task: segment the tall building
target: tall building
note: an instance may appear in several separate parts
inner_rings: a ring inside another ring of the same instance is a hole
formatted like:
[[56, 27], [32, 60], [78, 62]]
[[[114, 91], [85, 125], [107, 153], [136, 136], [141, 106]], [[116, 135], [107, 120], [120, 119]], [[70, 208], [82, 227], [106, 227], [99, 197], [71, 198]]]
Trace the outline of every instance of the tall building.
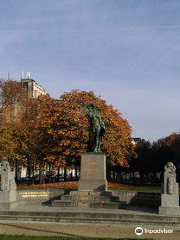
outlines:
[[24, 79], [21, 79], [21, 84], [22, 82], [23, 87], [27, 88], [27, 96], [28, 100], [31, 98], [36, 98], [40, 96], [41, 95], [45, 95], [46, 93], [45, 89], [40, 86], [35, 80], [28, 78]]

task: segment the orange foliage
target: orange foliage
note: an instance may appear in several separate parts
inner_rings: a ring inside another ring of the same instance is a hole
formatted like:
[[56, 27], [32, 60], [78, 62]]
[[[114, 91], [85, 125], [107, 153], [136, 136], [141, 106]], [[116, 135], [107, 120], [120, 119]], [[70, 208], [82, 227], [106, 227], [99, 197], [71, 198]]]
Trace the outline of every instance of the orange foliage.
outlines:
[[[76, 181], [71, 182], [70, 180], [70, 182], [66, 182], [50, 183], [45, 184], [27, 185], [18, 185], [18, 189], [47, 189], [51, 188], [60, 189], [77, 189], [78, 187], [78, 182]], [[134, 186], [126, 185], [118, 183], [109, 182], [108, 185], [108, 189], [115, 190], [134, 190], [135, 188]]]
[[52, 183], [44, 184], [28, 185], [18, 185], [18, 189], [44, 189], [50, 188], [65, 189], [77, 189], [78, 187], [78, 182], [74, 181], [72, 182], [64, 182]]
[[83, 108], [86, 105], [94, 103], [98, 105], [104, 122], [106, 127], [106, 132], [102, 144], [102, 150], [105, 154], [109, 163], [113, 166], [118, 166], [128, 167], [128, 159], [134, 154], [131, 142], [131, 129], [127, 120], [123, 119], [121, 115], [118, 111], [113, 109], [112, 105], [107, 105], [106, 101], [96, 96], [91, 90], [90, 92], [74, 90], [68, 93], [65, 93], [60, 96], [60, 100], [54, 100], [47, 96], [43, 96], [37, 99], [33, 99], [27, 100], [26, 95], [26, 90], [19, 83], [12, 81], [0, 86], [3, 89], [2, 94], [3, 99], [11, 103], [14, 101], [18, 103], [23, 108], [20, 115], [19, 113], [16, 121], [14, 121], [14, 127], [12, 130], [13, 138], [16, 142], [15, 146], [12, 144], [14, 140], [10, 140], [12, 146], [14, 146], [14, 155], [16, 159], [21, 159], [21, 163], [33, 165], [42, 165], [46, 162], [53, 163], [58, 166], [67, 165], [78, 165], [79, 163], [81, 154], [86, 151], [88, 139], [88, 134], [89, 124], [86, 112]]
[[97, 104], [100, 110], [104, 122], [106, 126], [106, 133], [102, 143], [102, 150], [106, 155], [108, 160], [113, 166], [118, 165], [127, 167], [128, 163], [127, 159], [133, 154], [133, 147], [131, 143], [131, 129], [127, 120], [123, 119], [118, 110], [114, 110], [111, 105], [107, 105], [106, 101], [94, 95], [92, 91], [88, 92], [84, 91], [73, 90], [60, 96], [60, 100], [51, 100], [47, 106], [46, 104], [45, 115], [41, 122], [41, 126], [47, 129], [47, 133], [49, 136], [49, 146], [51, 146], [51, 150], [47, 157], [48, 161], [59, 163], [60, 165], [65, 163], [70, 165], [78, 162], [82, 153], [86, 151], [88, 138], [88, 133], [89, 123], [83, 106], [93, 103]]

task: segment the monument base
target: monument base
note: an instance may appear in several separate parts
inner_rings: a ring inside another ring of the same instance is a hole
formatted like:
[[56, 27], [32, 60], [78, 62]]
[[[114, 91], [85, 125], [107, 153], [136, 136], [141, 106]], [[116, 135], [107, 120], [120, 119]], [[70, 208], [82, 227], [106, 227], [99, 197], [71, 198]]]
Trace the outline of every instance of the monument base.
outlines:
[[159, 209], [159, 214], [164, 215], [171, 215], [169, 216], [176, 215], [180, 215], [180, 207], [166, 207], [160, 206]]
[[81, 191], [77, 190], [79, 191], [71, 191], [69, 195], [67, 195], [61, 196], [61, 200], [55, 200], [52, 202], [52, 206], [55, 207], [71, 207], [90, 208], [110, 208], [114, 209], [123, 208], [122, 203], [119, 202], [119, 197], [115, 196], [112, 196], [112, 192], [108, 191], [100, 192], [102, 191]]
[[81, 158], [81, 164], [80, 177], [78, 191], [71, 191], [69, 195], [61, 196], [61, 200], [55, 200], [51, 203], [53, 207], [70, 207], [91, 208], [124, 208], [124, 204], [120, 203], [119, 197], [112, 196], [112, 192], [107, 191], [106, 168], [106, 156], [101, 153], [84, 153]]
[[81, 167], [79, 185], [78, 190], [81, 191], [81, 190], [92, 191], [92, 190], [105, 191], [107, 190], [106, 169], [106, 157], [104, 154], [100, 153], [86, 153], [82, 155], [81, 160]]
[[16, 208], [18, 204], [17, 201], [17, 192], [15, 191], [0, 191], [0, 209], [11, 209]]
[[180, 215], [179, 199], [179, 195], [172, 195], [166, 194], [162, 194], [161, 197], [161, 206], [159, 208], [159, 214], [166, 215]]

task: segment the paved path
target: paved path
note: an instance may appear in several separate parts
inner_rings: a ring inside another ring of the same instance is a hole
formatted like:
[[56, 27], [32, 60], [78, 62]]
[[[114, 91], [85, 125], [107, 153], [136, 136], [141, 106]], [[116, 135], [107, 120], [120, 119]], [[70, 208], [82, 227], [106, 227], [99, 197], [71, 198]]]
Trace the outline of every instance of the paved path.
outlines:
[[[20, 222], [4, 221], [0, 221], [0, 234], [19, 235], [59, 236], [79, 237], [83, 236], [86, 237], [95, 237], [118, 238], [147, 238], [161, 240], [180, 240], [180, 229], [174, 229], [172, 234], [144, 234], [138, 237], [135, 233], [135, 228], [140, 226], [132, 225], [125, 225], [125, 223], [121, 224], [101, 223], [59, 223], [55, 222], [51, 223], [43, 222]], [[70, 212], [88, 212], [109, 213], [147, 215], [158, 215], [157, 213], [145, 210], [146, 209], [131, 209], [127, 210], [119, 209], [114, 210], [112, 209], [100, 209], [66, 208], [59, 208], [35, 204], [33, 205], [24, 206], [20, 206], [14, 210], [17, 211], [55, 212], [67, 212], [67, 210]], [[141, 226], [140, 227], [151, 229], [164, 229], [164, 227], [158, 226], [154, 227], [150, 226]], [[170, 227], [165, 227], [165, 229], [173, 229]]]
[[[180, 240], [180, 230], [176, 230], [171, 234], [144, 234], [138, 237], [135, 233], [135, 228], [138, 226], [131, 226], [131, 227], [123, 225], [113, 224], [80, 224], [46, 223], [27, 223], [21, 222], [17, 223], [11, 222], [4, 223], [0, 223], [0, 234], [19, 235], [25, 235], [48, 236], [64, 236], [75, 237], [79, 236], [90, 237], [95, 237], [118, 238], [136, 238], [138, 239], [143, 238], [147, 238], [161, 240]], [[158, 227], [156, 228], [149, 228], [152, 229], [159, 229]], [[170, 229], [169, 227], [165, 229]]]

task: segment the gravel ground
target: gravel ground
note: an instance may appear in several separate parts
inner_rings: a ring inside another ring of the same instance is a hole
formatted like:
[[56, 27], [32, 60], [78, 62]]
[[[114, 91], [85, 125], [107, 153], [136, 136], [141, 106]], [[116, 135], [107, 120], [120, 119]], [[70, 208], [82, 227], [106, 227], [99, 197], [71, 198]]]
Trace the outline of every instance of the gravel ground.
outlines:
[[[138, 237], [135, 233], [135, 228], [138, 226], [129, 226], [114, 224], [84, 224], [50, 223], [27, 223], [21, 222], [17, 223], [11, 222], [6, 223], [0, 223], [0, 234], [17, 235], [25, 235], [48, 236], [56, 236], [79, 237], [81, 236], [86, 237], [95, 237], [118, 238], [135, 238], [139, 239], [142, 238], [146, 238], [164, 240], [180, 240], [180, 230], [176, 229], [173, 230], [173, 233], [165, 234], [144, 234]], [[159, 229], [159, 227], [155, 228], [149, 227], [149, 229]], [[172, 229], [168, 227], [164, 229]], [[147, 226], [142, 228], [148, 228]], [[165, 228], [160, 228], [163, 229]]]

